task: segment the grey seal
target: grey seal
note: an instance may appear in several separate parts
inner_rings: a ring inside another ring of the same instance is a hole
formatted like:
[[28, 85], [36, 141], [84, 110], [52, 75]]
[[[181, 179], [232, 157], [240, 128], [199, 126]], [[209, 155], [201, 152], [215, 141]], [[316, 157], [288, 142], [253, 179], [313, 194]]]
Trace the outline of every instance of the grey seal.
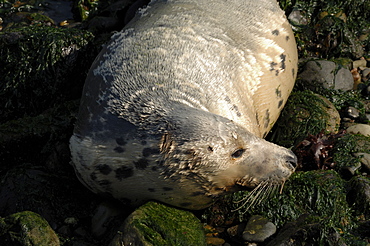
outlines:
[[282, 10], [274, 0], [213, 0], [156, 0], [138, 12], [132, 21], [120, 32], [113, 35], [111, 41], [101, 52], [93, 64], [86, 79], [74, 133], [70, 140], [72, 162], [78, 177], [89, 189], [99, 194], [107, 194], [135, 207], [149, 200], [156, 200], [178, 207], [196, 210], [209, 206], [214, 198], [241, 187], [252, 188], [262, 183], [281, 184], [295, 171], [296, 156], [289, 150], [263, 140], [277, 119], [293, 87], [297, 71], [297, 54], [294, 36]]

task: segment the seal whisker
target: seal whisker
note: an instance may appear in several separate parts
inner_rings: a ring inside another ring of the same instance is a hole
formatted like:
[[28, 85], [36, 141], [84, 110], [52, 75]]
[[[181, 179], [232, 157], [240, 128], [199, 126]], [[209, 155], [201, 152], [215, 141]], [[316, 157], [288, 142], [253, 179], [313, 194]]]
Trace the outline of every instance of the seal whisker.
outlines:
[[268, 181], [264, 181], [264, 182], [259, 183], [252, 191], [243, 198], [240, 200], [233, 203], [239, 203], [243, 202], [244, 203], [237, 208], [237, 209], [231, 211], [234, 212], [238, 210], [239, 210], [249, 204], [245, 210], [244, 214], [250, 208], [259, 203], [259, 202], [256, 204], [256, 201], [258, 201], [258, 198], [263, 194], [267, 187], [271, 186], [270, 185]]
[[254, 207], [258, 205], [273, 194], [278, 190], [279, 185], [275, 184], [272, 183], [267, 180], [268, 181], [264, 181], [259, 184], [249, 193], [246, 196], [239, 200], [234, 202], [235, 203], [239, 203], [243, 202], [242, 204], [232, 211], [233, 212], [240, 210], [245, 207], [243, 214], [247, 212], [249, 209]]

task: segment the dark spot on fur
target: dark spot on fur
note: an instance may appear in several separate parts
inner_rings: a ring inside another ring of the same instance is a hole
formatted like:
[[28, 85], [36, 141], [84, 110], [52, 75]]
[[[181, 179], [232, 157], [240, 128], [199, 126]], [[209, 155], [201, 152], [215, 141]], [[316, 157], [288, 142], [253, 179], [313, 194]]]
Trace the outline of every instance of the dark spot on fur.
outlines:
[[270, 71], [271, 71], [275, 70], [275, 66], [279, 65], [275, 62], [271, 62], [270, 65]]
[[160, 153], [159, 149], [151, 148], [144, 148], [142, 152], [143, 156], [146, 157], [147, 157], [153, 154], [158, 154]]
[[295, 69], [293, 67], [292, 71], [292, 75], [294, 78], [295, 74]]
[[152, 166], [151, 170], [153, 171], [157, 171], [158, 167], [156, 166]]
[[170, 191], [174, 189], [170, 187], [169, 187], [163, 187], [162, 189], [165, 191]]
[[288, 36], [286, 36], [286, 41], [289, 41], [290, 37]]
[[141, 145], [146, 145], [147, 143], [147, 141], [143, 140], [141, 141]]
[[187, 207], [193, 204], [189, 202], [183, 202], [185, 203], [180, 203], [180, 206], [185, 207]]
[[101, 172], [99, 173], [105, 174], [103, 175], [108, 175], [112, 170], [110, 166], [106, 164], [103, 164], [99, 165], [95, 168]]
[[286, 67], [285, 63], [286, 59], [286, 55], [282, 54], [280, 55], [281, 61], [281, 68], [284, 70]]
[[279, 30], [276, 29], [272, 31], [272, 34], [276, 36], [280, 35], [279, 34]]
[[136, 163], [135, 161], [134, 164], [136, 168], [137, 169], [142, 170], [146, 169], [149, 164], [147, 160], [143, 158], [139, 159]]
[[281, 98], [282, 96], [281, 90], [279, 88], [280, 86], [276, 88], [275, 92], [277, 96], [277, 97]]
[[115, 148], [114, 147], [114, 151], [118, 153], [123, 153], [124, 151], [125, 150], [121, 147], [119, 146]]
[[132, 176], [133, 176], [134, 172], [132, 168], [130, 167], [126, 167], [124, 166], [115, 170], [116, 175], [115, 175], [117, 179], [122, 180], [126, 178], [128, 178]]
[[198, 196], [203, 195], [203, 192], [202, 192], [196, 191], [198, 192], [194, 192], [190, 195], [193, 196]]
[[96, 180], [97, 178], [95, 173], [91, 173], [90, 176], [90, 177], [92, 180]]
[[212, 146], [208, 146], [207, 150], [208, 148], [208, 151], [213, 152], [213, 147]]
[[234, 104], [232, 109], [236, 111], [237, 116], [240, 117], [241, 115], [241, 114], [238, 109], [237, 105]]
[[225, 100], [226, 102], [231, 103], [231, 101], [229, 97], [227, 96], [226, 95]]
[[264, 119], [264, 126], [266, 129], [269, 125], [270, 121], [270, 117], [269, 110], [266, 110], [265, 116]]
[[128, 143], [122, 138], [117, 138], [116, 141], [117, 144], [121, 146], [125, 145]]
[[155, 189], [153, 188], [148, 188], [148, 191], [151, 192], [155, 192]]
[[280, 100], [278, 103], [278, 108], [280, 108], [283, 104], [283, 100]]

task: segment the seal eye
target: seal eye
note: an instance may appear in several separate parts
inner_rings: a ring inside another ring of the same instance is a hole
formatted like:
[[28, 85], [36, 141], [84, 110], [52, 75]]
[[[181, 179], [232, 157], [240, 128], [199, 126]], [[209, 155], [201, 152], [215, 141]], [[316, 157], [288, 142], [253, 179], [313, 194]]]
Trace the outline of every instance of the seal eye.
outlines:
[[240, 158], [243, 154], [245, 151], [245, 149], [238, 149], [238, 150], [234, 152], [231, 156], [233, 157], [231, 158]]

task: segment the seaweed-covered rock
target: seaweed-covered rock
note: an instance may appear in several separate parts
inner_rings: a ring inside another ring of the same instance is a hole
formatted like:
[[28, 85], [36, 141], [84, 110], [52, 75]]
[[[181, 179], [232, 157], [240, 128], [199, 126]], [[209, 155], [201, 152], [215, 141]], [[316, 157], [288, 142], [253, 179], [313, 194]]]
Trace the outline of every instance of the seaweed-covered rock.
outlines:
[[293, 92], [289, 98], [287, 103], [273, 129], [271, 134], [267, 137], [268, 140], [286, 147], [290, 147], [297, 144], [305, 138], [309, 134], [316, 135], [322, 131], [329, 132], [337, 132], [340, 122], [340, 115], [331, 102], [330, 102], [325, 98], [317, 94], [315, 94], [309, 91], [304, 91], [302, 92]]
[[348, 194], [349, 199], [356, 209], [360, 214], [365, 214], [365, 215], [369, 221], [370, 219], [370, 179], [367, 177], [356, 176], [351, 179], [350, 184], [350, 188]]
[[342, 1], [312, 0], [299, 0], [295, 1], [285, 0], [279, 0], [280, 6], [285, 10], [289, 20], [290, 20], [296, 35], [299, 57], [314, 57], [331, 58], [340, 57], [359, 58], [368, 52], [369, 48], [369, 24], [368, 20], [370, 16], [370, 2], [354, 0]]
[[2, 79], [0, 85], [0, 105], [4, 105], [0, 110], [0, 123], [27, 115], [35, 116], [50, 107], [67, 100], [79, 98], [86, 73], [90, 65], [89, 60], [93, 61], [95, 52], [84, 52], [89, 42], [93, 40], [93, 35], [89, 32], [83, 30], [73, 29], [65, 29], [43, 26], [27, 26], [22, 28], [8, 29], [0, 33], [0, 44], [1, 48], [0, 57], [0, 72]]
[[19, 164], [28, 163], [33, 163], [37, 165], [44, 165], [51, 169], [62, 169], [57, 165], [67, 166], [64, 164], [69, 162], [70, 156], [68, 142], [73, 130], [73, 124], [75, 119], [75, 115], [78, 109], [79, 100], [70, 101], [48, 110], [41, 114], [33, 117], [29, 116], [9, 121], [0, 125], [0, 162], [1, 160], [0, 172], [8, 170]]
[[29, 211], [25, 211], [23, 212], [19, 212], [8, 216], [4, 218], [0, 218], [0, 237], [1, 245], [8, 246], [16, 245], [25, 246], [59, 246], [60, 242], [58, 237], [47, 222], [39, 215], [33, 212]]
[[[370, 137], [365, 136], [357, 134], [353, 135], [354, 134], [346, 134], [339, 138], [334, 146], [333, 151], [333, 159], [335, 163], [335, 169], [345, 178], [350, 178], [354, 175], [361, 175], [365, 171], [369, 172], [365, 165], [365, 169], [360, 168], [361, 166], [361, 160], [364, 156], [360, 154], [356, 156], [356, 153], [363, 153], [370, 154]], [[348, 173], [349, 170], [352, 173]]]
[[[321, 171], [298, 172], [293, 174], [291, 178], [287, 181], [281, 194], [272, 194], [267, 200], [264, 194], [269, 193], [269, 189], [254, 193], [260, 195], [254, 196], [245, 192], [237, 192], [221, 200], [215, 205], [218, 209], [222, 209], [224, 214], [230, 217], [233, 216], [234, 220], [247, 221], [250, 215], [254, 215], [258, 214], [267, 218], [272, 222], [280, 229], [287, 222], [297, 220], [302, 214], [307, 214], [312, 219], [303, 223], [304, 227], [300, 228], [301, 232], [305, 231], [305, 226], [309, 224], [316, 224], [316, 226], [310, 228], [314, 231], [308, 236], [313, 238], [317, 242], [330, 242], [333, 231], [344, 232], [350, 234], [351, 227], [356, 226], [353, 220], [350, 208], [346, 200], [346, 182], [334, 171]], [[219, 216], [212, 207], [205, 216], [211, 224], [214, 215]]]
[[185, 246], [192, 245], [206, 245], [205, 234], [200, 222], [192, 213], [170, 207], [154, 202], [149, 202], [139, 208], [128, 217], [120, 231], [109, 246], [132, 245], [181, 245]]

